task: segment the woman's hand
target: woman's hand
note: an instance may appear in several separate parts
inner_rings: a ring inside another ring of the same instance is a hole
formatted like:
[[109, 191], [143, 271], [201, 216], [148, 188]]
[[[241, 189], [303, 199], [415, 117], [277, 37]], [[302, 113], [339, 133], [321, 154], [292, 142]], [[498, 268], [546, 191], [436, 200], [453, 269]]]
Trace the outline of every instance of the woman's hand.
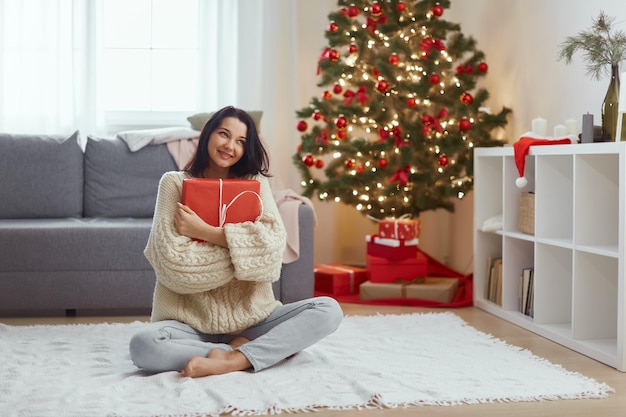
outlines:
[[223, 229], [210, 225], [205, 222], [189, 207], [179, 202], [177, 211], [174, 218], [174, 227], [178, 233], [189, 238], [202, 240], [225, 247], [227, 246]]

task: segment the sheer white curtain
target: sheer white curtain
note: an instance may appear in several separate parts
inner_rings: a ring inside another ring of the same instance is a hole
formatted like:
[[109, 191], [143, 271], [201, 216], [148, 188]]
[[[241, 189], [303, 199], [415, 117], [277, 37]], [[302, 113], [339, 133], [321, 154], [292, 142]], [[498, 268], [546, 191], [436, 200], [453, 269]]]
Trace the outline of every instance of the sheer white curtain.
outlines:
[[[0, 0], [0, 131], [16, 133], [64, 133], [79, 129], [86, 134], [113, 133], [107, 132], [102, 93], [102, 0]], [[200, 56], [198, 66], [197, 107], [189, 111], [211, 111], [224, 105], [230, 104], [249, 109], [263, 109], [262, 83], [263, 39], [263, 27], [274, 23], [263, 22], [263, 9], [285, 6], [285, 1], [225, 0], [199, 0], [198, 5]], [[187, 121], [181, 116], [180, 124]]]
[[98, 124], [89, 62], [93, 51], [90, 47], [93, 40], [86, 33], [86, 29], [94, 23], [88, 9], [93, 6], [91, 2], [62, 0], [0, 0], [0, 72], [1, 76], [0, 111], [0, 130], [6, 132], [68, 132], [81, 127], [95, 128]]

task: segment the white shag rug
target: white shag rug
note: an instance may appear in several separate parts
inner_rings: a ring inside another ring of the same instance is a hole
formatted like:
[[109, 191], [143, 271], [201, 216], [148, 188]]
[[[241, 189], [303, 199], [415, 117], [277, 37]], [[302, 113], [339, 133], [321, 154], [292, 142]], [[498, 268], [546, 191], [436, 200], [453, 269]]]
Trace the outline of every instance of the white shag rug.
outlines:
[[410, 405], [455, 405], [479, 403], [594, 398], [605, 398], [613, 388], [534, 356], [531, 352], [505, 343], [470, 326], [453, 313], [416, 313], [400, 315], [348, 316], [334, 334], [282, 363], [258, 373], [242, 372], [196, 379], [181, 378], [177, 372], [150, 375], [135, 369], [128, 352], [128, 340], [144, 323], [43, 326], [8, 326], [0, 324], [0, 409], [3, 416], [216, 416], [226, 413], [248, 416], [320, 409], [392, 408]]

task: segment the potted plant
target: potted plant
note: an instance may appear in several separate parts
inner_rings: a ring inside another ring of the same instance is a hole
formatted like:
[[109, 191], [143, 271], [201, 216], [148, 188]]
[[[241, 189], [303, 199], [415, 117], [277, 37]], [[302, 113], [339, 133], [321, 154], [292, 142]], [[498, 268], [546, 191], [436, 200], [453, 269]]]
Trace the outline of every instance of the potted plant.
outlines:
[[587, 63], [587, 74], [598, 80], [608, 72], [612, 78], [602, 105], [602, 118], [603, 140], [620, 140], [615, 137], [617, 128], [617, 114], [620, 83], [619, 76], [619, 63], [626, 58], [626, 33], [614, 30], [613, 23], [615, 19], [608, 16], [602, 11], [597, 18], [593, 20], [591, 29], [580, 31], [577, 35], [567, 37], [560, 47], [559, 60], [564, 60], [567, 64], [571, 63], [574, 53], [581, 51]]

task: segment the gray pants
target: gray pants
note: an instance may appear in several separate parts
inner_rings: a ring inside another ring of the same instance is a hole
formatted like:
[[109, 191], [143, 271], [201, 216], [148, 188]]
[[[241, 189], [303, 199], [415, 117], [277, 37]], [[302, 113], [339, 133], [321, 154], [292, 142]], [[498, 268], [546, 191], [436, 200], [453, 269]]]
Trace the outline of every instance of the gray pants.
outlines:
[[236, 335], [222, 334], [204, 334], [183, 323], [173, 320], [169, 320], [151, 323], [131, 338], [130, 345], [130, 355], [136, 366], [150, 372], [181, 371], [192, 356], [206, 357], [212, 349], [218, 348], [228, 351], [234, 350], [227, 344], [236, 337], [241, 336], [251, 341], [236, 349], [247, 357], [255, 371], [260, 371], [312, 345], [335, 331], [342, 321], [343, 313], [338, 303], [330, 297], [316, 297], [276, 307], [266, 319]]

